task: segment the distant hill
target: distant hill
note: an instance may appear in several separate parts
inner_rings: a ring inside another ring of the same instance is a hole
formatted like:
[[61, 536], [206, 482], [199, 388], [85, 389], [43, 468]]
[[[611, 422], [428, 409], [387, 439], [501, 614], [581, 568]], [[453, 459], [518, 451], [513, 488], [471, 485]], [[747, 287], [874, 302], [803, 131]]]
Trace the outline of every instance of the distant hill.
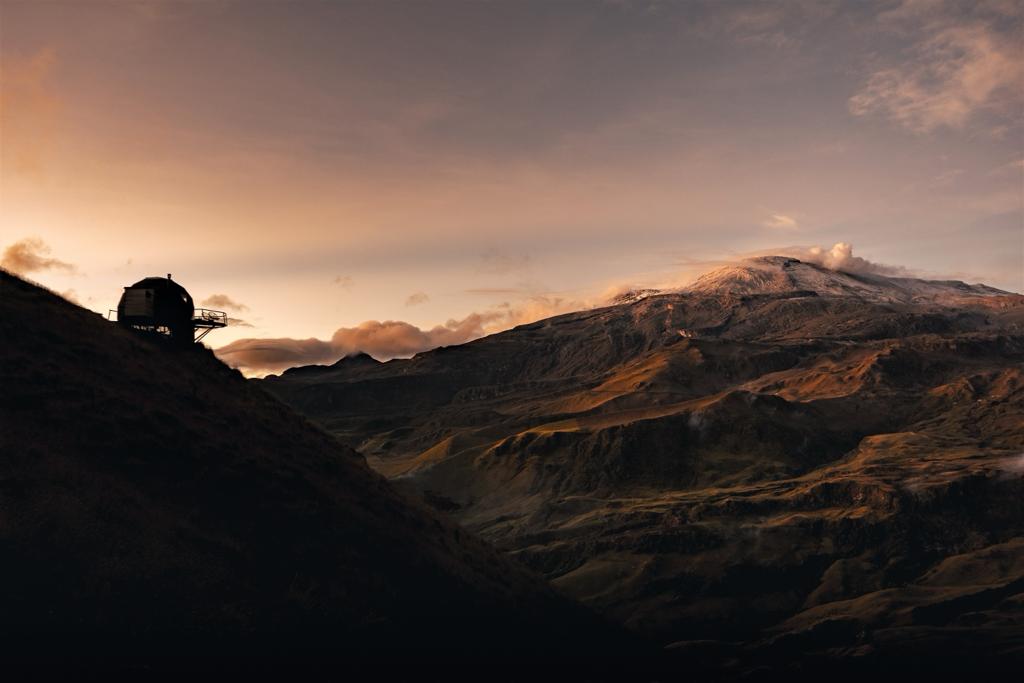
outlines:
[[[559, 595], [541, 580], [425, 506], [403, 498], [358, 455], [219, 362], [202, 346], [181, 350], [125, 330], [42, 289], [0, 271], [0, 630], [7, 672], [17, 661], [38, 675], [73, 667], [198, 667], [202, 661], [255, 668], [333, 658], [341, 663], [373, 657], [381, 672], [417, 657], [571, 657], [583, 655], [592, 663], [633, 652], [634, 641]], [[448, 673], [460, 670], [454, 658]]]
[[981, 285], [834, 271], [787, 257], [763, 257], [724, 267], [701, 278], [686, 290], [626, 298], [617, 305], [554, 317], [462, 345], [419, 354], [412, 359], [297, 369], [258, 382], [362, 452], [374, 467], [607, 615], [668, 645], [678, 657], [751, 675], [763, 667], [790, 675], [930, 670], [935, 675], [1024, 658], [1024, 297]]

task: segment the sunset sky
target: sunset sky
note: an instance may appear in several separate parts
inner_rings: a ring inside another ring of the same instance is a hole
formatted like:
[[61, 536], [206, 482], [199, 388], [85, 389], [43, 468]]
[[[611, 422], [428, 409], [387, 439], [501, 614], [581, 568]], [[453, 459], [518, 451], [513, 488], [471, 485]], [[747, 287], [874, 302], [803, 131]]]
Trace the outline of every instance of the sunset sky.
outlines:
[[[1024, 3], [1014, 0], [982, 2], [169, 2], [0, 2], [0, 245], [6, 265], [102, 313], [115, 306], [123, 284], [171, 272], [200, 303], [208, 298], [246, 324], [213, 333], [207, 342], [216, 347], [243, 338], [295, 338], [296, 360], [326, 363], [362, 339], [382, 357], [459, 341], [520, 322], [598, 303], [618, 286], [677, 286], [714, 263], [748, 252], [849, 241], [859, 255], [930, 277], [953, 277], [1024, 292]], [[365, 321], [405, 321], [404, 326], [373, 326]]]

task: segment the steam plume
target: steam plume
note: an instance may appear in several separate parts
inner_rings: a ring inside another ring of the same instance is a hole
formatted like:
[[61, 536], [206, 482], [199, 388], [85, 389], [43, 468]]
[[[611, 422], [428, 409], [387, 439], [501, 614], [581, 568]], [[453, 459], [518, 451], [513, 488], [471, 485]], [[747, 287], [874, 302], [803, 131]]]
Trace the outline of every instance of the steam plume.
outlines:
[[866, 259], [853, 255], [853, 245], [845, 242], [837, 242], [829, 250], [819, 246], [809, 247], [800, 247], [788, 249], [784, 255], [790, 255], [805, 261], [831, 270], [859, 274], [874, 274], [888, 276], [907, 276], [911, 274], [903, 267], [875, 263]]

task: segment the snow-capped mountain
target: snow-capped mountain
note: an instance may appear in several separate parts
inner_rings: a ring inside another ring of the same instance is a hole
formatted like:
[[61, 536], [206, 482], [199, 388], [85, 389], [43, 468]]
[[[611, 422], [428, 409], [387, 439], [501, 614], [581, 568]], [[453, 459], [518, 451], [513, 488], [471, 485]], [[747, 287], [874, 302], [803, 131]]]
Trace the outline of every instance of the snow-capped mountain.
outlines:
[[708, 294], [729, 293], [739, 295], [766, 294], [796, 291], [808, 291], [824, 296], [839, 296], [854, 297], [877, 303], [906, 303], [925, 302], [956, 305], [966, 298], [1001, 296], [1009, 293], [984, 285], [973, 285], [954, 280], [941, 281], [902, 277], [891, 277], [873, 273], [854, 273], [830, 269], [794, 258], [782, 256], [766, 256], [753, 258], [706, 273], [682, 291], [691, 293]]

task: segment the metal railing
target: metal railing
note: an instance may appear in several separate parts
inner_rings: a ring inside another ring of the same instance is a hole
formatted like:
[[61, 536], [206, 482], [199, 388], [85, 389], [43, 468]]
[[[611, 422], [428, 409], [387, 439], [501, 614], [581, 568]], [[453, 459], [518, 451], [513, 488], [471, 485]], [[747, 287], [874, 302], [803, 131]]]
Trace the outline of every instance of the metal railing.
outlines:
[[193, 324], [197, 327], [225, 327], [228, 323], [228, 317], [226, 312], [202, 308], [196, 308], [193, 317]]

